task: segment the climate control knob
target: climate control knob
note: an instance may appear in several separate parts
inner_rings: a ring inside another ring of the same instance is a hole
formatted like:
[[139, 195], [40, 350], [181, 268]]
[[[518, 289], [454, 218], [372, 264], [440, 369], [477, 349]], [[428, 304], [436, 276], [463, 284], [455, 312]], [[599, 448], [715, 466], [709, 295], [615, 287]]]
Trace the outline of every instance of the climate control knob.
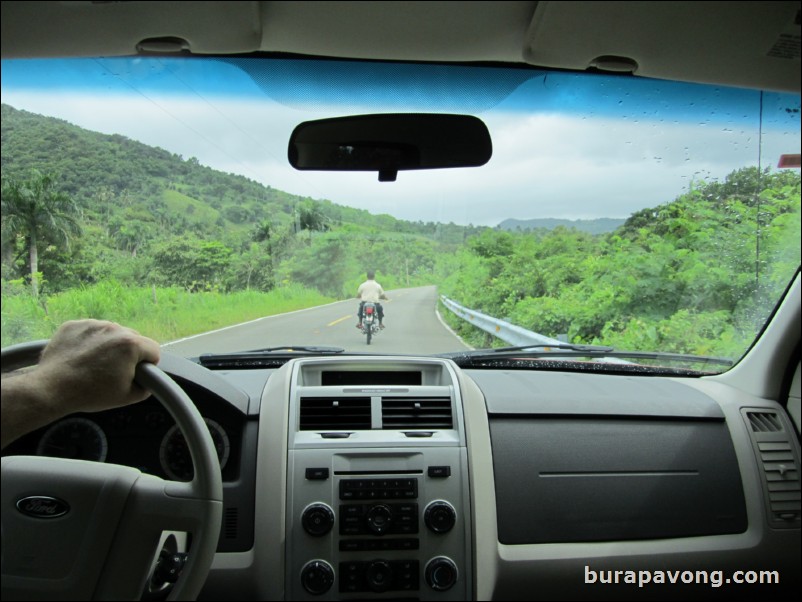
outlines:
[[441, 534], [449, 532], [454, 526], [456, 522], [456, 511], [450, 504], [444, 501], [436, 501], [429, 504], [424, 511], [424, 521], [427, 527], [435, 533]]
[[453, 587], [458, 578], [458, 572], [456, 564], [450, 559], [446, 557], [435, 557], [427, 565], [425, 569], [425, 579], [427, 584], [433, 589], [437, 591], [445, 591]]
[[301, 581], [303, 586], [306, 591], [313, 595], [321, 595], [325, 593], [330, 589], [334, 582], [334, 570], [328, 563], [322, 560], [314, 560], [306, 564], [301, 571]]
[[302, 517], [302, 525], [305, 531], [311, 535], [317, 537], [325, 536], [332, 528], [334, 524], [334, 513], [330, 507], [322, 503], [317, 503], [311, 505], [304, 510]]

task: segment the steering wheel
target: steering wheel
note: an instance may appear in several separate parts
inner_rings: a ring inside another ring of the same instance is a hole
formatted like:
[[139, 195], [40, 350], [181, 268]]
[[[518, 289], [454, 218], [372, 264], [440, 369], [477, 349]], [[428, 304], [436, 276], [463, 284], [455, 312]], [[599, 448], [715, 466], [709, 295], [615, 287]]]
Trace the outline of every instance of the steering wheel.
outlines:
[[[39, 600], [70, 599], [78, 600], [141, 599], [163, 531], [184, 531], [192, 537], [188, 558], [168, 600], [195, 599], [203, 586], [216, 551], [222, 516], [222, 480], [217, 456], [208, 428], [194, 404], [177, 384], [153, 364], [141, 363], [136, 370], [136, 382], [153, 393], [176, 421], [185, 436], [195, 469], [193, 480], [188, 483], [164, 480], [129, 467], [77, 460], [21, 456], [2, 457], [2, 598]], [[37, 363], [47, 340], [7, 347], [0, 352], [3, 372]]]

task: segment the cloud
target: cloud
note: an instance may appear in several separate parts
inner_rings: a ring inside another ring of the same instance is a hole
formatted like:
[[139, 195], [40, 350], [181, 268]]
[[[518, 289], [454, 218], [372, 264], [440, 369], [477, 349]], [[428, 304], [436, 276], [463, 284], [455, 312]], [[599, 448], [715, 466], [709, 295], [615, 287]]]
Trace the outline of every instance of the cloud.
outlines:
[[[235, 173], [299, 196], [330, 199], [335, 202], [405, 219], [494, 225], [507, 218], [559, 217], [564, 218], [625, 217], [634, 211], [667, 202], [688, 189], [691, 180], [721, 178], [739, 167], [757, 164], [758, 142], [757, 120], [751, 129], [743, 123], [689, 121], [589, 118], [548, 113], [528, 115], [520, 111], [484, 115], [493, 139], [494, 155], [487, 167], [400, 173], [395, 183], [379, 183], [374, 173], [297, 172], [289, 166], [286, 157], [288, 139], [293, 128], [302, 121], [355, 111], [353, 107], [309, 111], [263, 99], [259, 101], [186, 95], [179, 98], [144, 92], [121, 95], [74, 94], [54, 96], [52, 92], [3, 89], [3, 102], [31, 112], [58, 117], [85, 128], [109, 134], [116, 133], [175, 153], [225, 172]], [[799, 152], [798, 130], [764, 134], [764, 159], [773, 166], [781, 152]]]

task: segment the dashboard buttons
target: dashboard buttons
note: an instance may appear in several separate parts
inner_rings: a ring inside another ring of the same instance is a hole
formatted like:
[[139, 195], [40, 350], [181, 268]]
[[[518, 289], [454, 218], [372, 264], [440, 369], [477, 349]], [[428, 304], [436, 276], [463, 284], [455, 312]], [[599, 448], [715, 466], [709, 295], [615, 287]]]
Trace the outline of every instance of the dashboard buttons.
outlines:
[[451, 476], [451, 466], [429, 466], [427, 474], [431, 478], [447, 478]]
[[429, 504], [424, 511], [424, 521], [427, 527], [435, 533], [441, 534], [449, 532], [454, 526], [456, 522], [456, 512], [450, 504], [444, 501], [436, 501]]
[[413, 535], [418, 533], [418, 503], [391, 504], [378, 503], [380, 504], [348, 504], [340, 506], [340, 521], [339, 533], [346, 536], [361, 535]]
[[302, 526], [307, 533], [315, 537], [320, 537], [326, 535], [333, 527], [335, 518], [334, 513], [330, 507], [322, 503], [318, 503], [309, 506], [304, 511], [302, 515]]
[[393, 523], [393, 512], [386, 504], [377, 504], [369, 508], [366, 514], [366, 522], [368, 527], [371, 532], [377, 535], [383, 535], [388, 532]]
[[414, 478], [404, 478], [398, 479], [389, 478], [385, 479], [342, 479], [339, 484], [340, 500], [411, 500], [418, 498], [418, 481]]
[[308, 480], [328, 480], [330, 472], [328, 468], [306, 468], [305, 473], [305, 478]]
[[366, 578], [368, 586], [371, 590], [377, 593], [382, 593], [386, 591], [390, 588], [392, 582], [393, 572], [388, 562], [380, 559], [369, 564], [366, 573]]
[[454, 586], [458, 578], [458, 571], [454, 562], [446, 557], [436, 557], [427, 564], [425, 571], [425, 579], [429, 587], [437, 591], [445, 591]]
[[370, 561], [341, 562], [339, 566], [340, 578], [339, 592], [344, 593], [354, 593], [367, 592], [380, 593], [396, 591], [419, 591], [419, 562], [415, 560], [393, 560], [378, 559]]
[[301, 571], [301, 581], [303, 586], [306, 591], [313, 595], [321, 595], [325, 593], [330, 589], [334, 582], [334, 570], [327, 562], [320, 560], [315, 560], [306, 564]]

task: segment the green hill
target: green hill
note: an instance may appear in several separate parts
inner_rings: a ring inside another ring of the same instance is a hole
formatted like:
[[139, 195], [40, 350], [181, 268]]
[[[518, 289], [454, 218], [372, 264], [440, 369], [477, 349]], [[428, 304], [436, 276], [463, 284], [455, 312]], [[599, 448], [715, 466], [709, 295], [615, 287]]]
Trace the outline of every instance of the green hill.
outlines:
[[592, 234], [601, 234], [615, 231], [620, 226], [626, 221], [624, 219], [606, 218], [569, 220], [567, 219], [545, 218], [527, 219], [526, 220], [516, 219], [509, 219], [505, 220], [498, 225], [499, 229], [510, 231], [521, 231], [552, 230], [558, 227], [571, 228]]

